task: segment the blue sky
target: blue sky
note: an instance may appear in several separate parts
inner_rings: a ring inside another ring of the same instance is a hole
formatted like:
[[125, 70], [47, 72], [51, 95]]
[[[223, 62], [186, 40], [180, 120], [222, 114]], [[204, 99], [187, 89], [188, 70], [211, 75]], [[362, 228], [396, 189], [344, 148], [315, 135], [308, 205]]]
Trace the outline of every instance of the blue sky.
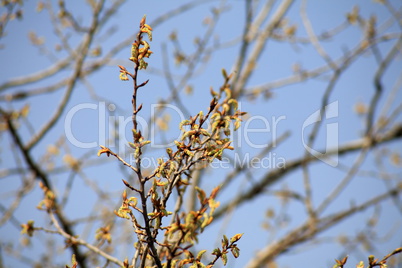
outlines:
[[[304, 122], [311, 114], [320, 109], [321, 100], [328, 83], [326, 77], [275, 89], [268, 100], [261, 98], [241, 101], [241, 109], [247, 112], [250, 118], [260, 117], [267, 120], [245, 121], [251, 129], [266, 129], [266, 122], [272, 128], [277, 121], [276, 131], [247, 132], [244, 127], [239, 130], [241, 144], [235, 150], [242, 158], [260, 151], [247, 143], [245, 138], [250, 138], [256, 144], [270, 143], [275, 135], [279, 136], [290, 130], [290, 138], [275, 147], [265, 160], [273, 166], [252, 169], [250, 176], [241, 176], [226, 189], [219, 197], [223, 203], [248, 188], [281, 159], [288, 162], [305, 154], [301, 135]], [[83, 142], [99, 142], [99, 127], [106, 124], [105, 135], [109, 135], [111, 120], [116, 119], [125, 120], [130, 117], [131, 84], [119, 81], [117, 63], [130, 68], [128, 45], [116, 57], [116, 61], [90, 76], [87, 81], [78, 83], [61, 119], [32, 152], [37, 159], [41, 158], [49, 144], [53, 144], [66, 133], [65, 117], [78, 105], [84, 108], [72, 118], [72, 128], [75, 138]], [[205, 248], [211, 250], [219, 242], [218, 233], [222, 232], [230, 236], [240, 232], [245, 234], [239, 244], [241, 254], [239, 259], [230, 261], [230, 267], [244, 267], [250, 258], [261, 248], [274, 241], [305, 220], [305, 209], [300, 203], [294, 202], [287, 205], [283, 213], [292, 220], [275, 235], [260, 227], [269, 220], [263, 216], [268, 209], [280, 210], [281, 202], [269, 192], [287, 187], [304, 195], [302, 171], [298, 170], [287, 175], [285, 179], [264, 194], [239, 208], [226, 218], [216, 223], [202, 235], [198, 249]], [[144, 107], [140, 115], [146, 123], [152, 113], [152, 104], [170, 95], [166, 81], [160, 73], [164, 70], [163, 57], [169, 58], [171, 70], [175, 77], [185, 74], [186, 68], [173, 63], [173, 44], [167, 39], [172, 32], [176, 32], [184, 53], [195, 52], [194, 38], [203, 36], [208, 27], [202, 21], [211, 15], [211, 8], [220, 6], [220, 1], [206, 1], [188, 12], [173, 17], [154, 28], [151, 48], [154, 53], [149, 60], [149, 70], [140, 73], [140, 80], [150, 79], [149, 84], [139, 92], [139, 98]], [[64, 58], [66, 52], [53, 50], [59, 42], [45, 12], [35, 13], [36, 1], [28, 1], [23, 5], [24, 15], [23, 21], [11, 21], [6, 29], [7, 35], [0, 40], [1, 84], [12, 78], [34, 73], [51, 66], [52, 60], [30, 44], [27, 33], [34, 31], [58, 59]], [[364, 127], [364, 121], [353, 111], [356, 103], [368, 104], [374, 93], [372, 77], [378, 66], [369, 52], [353, 63], [340, 79], [329, 99], [329, 103], [338, 102], [338, 117], [326, 120], [320, 131], [320, 135], [313, 147], [319, 150], [325, 146], [326, 126], [330, 123], [338, 124], [339, 144], [360, 138]], [[295, 62], [307, 70], [326, 64], [311, 46], [286, 42], [270, 41], [246, 87], [250, 88], [290, 76]], [[315, 242], [325, 241], [317, 247], [313, 243], [299, 246], [277, 260], [281, 267], [305, 267], [313, 262], [315, 267], [332, 267], [334, 258], [343, 257], [342, 245], [333, 241], [338, 234], [354, 235], [376, 211], [369, 209], [320, 235]], [[232, 71], [239, 49], [239, 43], [220, 49], [212, 54], [205, 67], [200, 66], [189, 83], [193, 88], [193, 94], [180, 93], [183, 102], [193, 116], [201, 110], [207, 111], [210, 100], [209, 88], [219, 89], [222, 82], [221, 68]], [[176, 1], [131, 1], [124, 4], [115, 17], [103, 29], [101, 35], [112, 28], [117, 30], [108, 38], [94, 40], [93, 48], [101, 47], [104, 54], [114, 45], [134, 34], [141, 17], [146, 14], [149, 25], [159, 16], [183, 3]], [[381, 5], [372, 1], [309, 1], [307, 11], [316, 34], [341, 24], [354, 5], [359, 5], [361, 17], [367, 18], [372, 14], [378, 15], [378, 24], [383, 24], [389, 17], [387, 10]], [[318, 162], [310, 168], [313, 191], [313, 202], [318, 205], [347, 174], [341, 166], [350, 167], [358, 155], [353, 153], [340, 158], [340, 167], [334, 168]], [[352, 202], [358, 203], [386, 190], [383, 180], [361, 173], [325, 212], [330, 213], [349, 207]], [[227, 1], [228, 9], [222, 14], [208, 47], [235, 40], [243, 30], [244, 12], [244, 1]], [[397, 211], [390, 200], [382, 204], [377, 231], [379, 236], [385, 236], [389, 230], [400, 229], [373, 250], [373, 254], [385, 255], [401, 244], [401, 213]], [[89, 194], [91, 186], [84, 180], [75, 179], [74, 198], [70, 198], [66, 209], [71, 218], [80, 218], [96, 208], [97, 196]], [[59, 104], [62, 94], [58, 91], [28, 100], [31, 108], [28, 119], [37, 131]], [[120, 181], [122, 176], [116, 163], [108, 163], [101, 168], [88, 168], [86, 174], [101, 189], [113, 190], [117, 194], [124, 188]], [[363, 36], [357, 26], [350, 26], [343, 32], [322, 45], [332, 57], [337, 58], [353, 48]], [[33, 218], [38, 222], [46, 222], [45, 214], [34, 209], [41, 198], [40, 188], [36, 187], [23, 200], [17, 211], [16, 217], [21, 223]], [[379, 102], [380, 111], [401, 73], [401, 62], [398, 58], [388, 68], [383, 79], [385, 92]], [[6, 205], [13, 200], [6, 195], [18, 186], [17, 176], [11, 176], [0, 179], [0, 195], [2, 204]], [[230, 168], [208, 170], [203, 185], [209, 190], [220, 183]], [[296, 1], [286, 16], [290, 24], [297, 24], [297, 36], [306, 36], [300, 17], [300, 1]], [[14, 166], [14, 160], [7, 155], [12, 140], [6, 135], [1, 135], [1, 169]], [[180, 110], [167, 109], [171, 119], [169, 132], [163, 133], [168, 139], [177, 137], [179, 131], [177, 125], [183, 118]], [[89, 21], [87, 4], [83, 3], [65, 3], [83, 25]], [[41, 87], [68, 75], [71, 69], [42, 81], [19, 88], [10, 88], [9, 93]], [[68, 140], [67, 145], [73, 156], [96, 159], [96, 148], [78, 148]], [[0, 227], [3, 244], [19, 236], [19, 230], [10, 223]], [[70, 173], [60, 173], [51, 177], [62, 193]], [[384, 156], [386, 170], [400, 179], [401, 169], [390, 164], [388, 158]], [[374, 157], [368, 157], [361, 168], [368, 172], [377, 170]], [[391, 111], [401, 104], [402, 94], [399, 89], [392, 99]], [[10, 104], [1, 100], [1, 106], [8, 109], [21, 107], [26, 104], [26, 100]], [[164, 149], [147, 150], [147, 159], [154, 159], [162, 154]], [[387, 152], [402, 152], [401, 142], [391, 142]], [[394, 42], [380, 44], [379, 50], [385, 55]], [[34, 257], [39, 247], [22, 250], [26, 256]], [[109, 102], [105, 104], [91, 98], [91, 90]], [[25, 127], [20, 129], [25, 142], [30, 139], [30, 130]], [[353, 266], [365, 252], [351, 256], [349, 266]], [[20, 263], [8, 257], [3, 262], [11, 267]], [[117, 107], [113, 114], [106, 114], [110, 103]], [[398, 32], [398, 28], [393, 24], [384, 32]], [[79, 39], [73, 35], [68, 42], [76, 45]], [[128, 123], [124, 130], [128, 139], [131, 127]], [[88, 234], [88, 239], [93, 240], [94, 226]], [[56, 160], [57, 166], [62, 164], [62, 157]], [[43, 233], [33, 240], [45, 239]], [[399, 6], [398, 1], [391, 1], [394, 6]], [[70, 259], [67, 251], [63, 258]], [[169, 53], [164, 55], [164, 45]]]

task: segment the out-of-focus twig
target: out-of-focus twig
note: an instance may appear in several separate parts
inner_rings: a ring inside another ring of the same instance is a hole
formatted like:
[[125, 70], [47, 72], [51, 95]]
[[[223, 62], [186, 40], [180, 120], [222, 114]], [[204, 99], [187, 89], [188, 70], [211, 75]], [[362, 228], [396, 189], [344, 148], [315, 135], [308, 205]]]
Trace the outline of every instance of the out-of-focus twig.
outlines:
[[100, 1], [95, 8], [92, 22], [88, 32], [85, 37], [78, 49], [80, 52], [76, 60], [75, 64], [74, 71], [68, 83], [67, 88], [62, 99], [53, 115], [37, 133], [33, 137], [26, 145], [26, 149], [29, 150], [39, 142], [45, 135], [55, 124], [60, 118], [69, 100], [77, 82], [81, 74], [84, 62], [87, 55], [95, 33], [98, 28], [99, 19], [99, 15], [103, 8], [104, 1]]
[[60, 225], [53, 212], [51, 211], [50, 210], [49, 215], [51, 220], [54, 225], [58, 231], [59, 235], [60, 234], [73, 244], [77, 244], [82, 245], [86, 247], [90, 250], [97, 254], [114, 263], [120, 266], [120, 267], [124, 267], [122, 262], [120, 261], [116, 258], [99, 249], [98, 247], [92, 245], [81, 239], [76, 238], [76, 237], [71, 235], [63, 230], [63, 229]]
[[253, 257], [246, 266], [248, 268], [254, 268], [261, 267], [261, 265], [272, 262], [275, 258], [291, 248], [312, 238], [318, 234], [328, 229], [337, 223], [355, 214], [375, 205], [384, 200], [396, 195], [398, 195], [402, 192], [402, 188], [396, 188], [398, 189], [393, 189], [383, 194], [381, 194], [361, 204], [327, 216], [316, 220], [313, 225], [310, 221], [307, 221], [287, 234], [285, 236], [275, 243], [267, 246], [258, 252], [254, 258]]
[[[285, 167], [281, 168], [277, 168], [268, 172], [256, 183], [249, 189], [237, 195], [237, 196], [227, 203], [222, 205], [216, 212], [214, 216], [216, 218], [223, 216], [226, 211], [231, 208], [236, 207], [250, 200], [255, 198], [260, 194], [269, 186], [277, 182], [290, 172], [303, 165], [301, 164], [319, 161], [316, 157], [310, 155], [287, 162]], [[363, 138], [340, 146], [332, 150], [328, 150], [325, 154], [329, 157], [335, 154], [341, 155], [363, 149], [367, 147], [368, 143], [367, 139]], [[373, 138], [371, 146], [377, 146], [384, 143], [402, 138], [402, 125], [394, 125], [392, 129], [382, 135], [379, 135]]]
[[272, 16], [270, 20], [265, 27], [257, 37], [256, 43], [254, 46], [252, 51], [247, 59], [247, 63], [246, 64], [239, 75], [240, 76], [237, 82], [234, 86], [233, 92], [233, 96], [236, 98], [243, 94], [244, 88], [251, 75], [257, 64], [257, 62], [270, 38], [271, 35], [295, 0], [283, 0], [280, 4], [276, 11]]

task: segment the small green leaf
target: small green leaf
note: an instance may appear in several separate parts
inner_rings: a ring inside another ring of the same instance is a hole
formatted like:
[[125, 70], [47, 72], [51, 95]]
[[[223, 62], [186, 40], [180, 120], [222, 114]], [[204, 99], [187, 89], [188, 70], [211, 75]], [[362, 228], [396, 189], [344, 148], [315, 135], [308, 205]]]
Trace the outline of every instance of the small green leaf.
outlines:
[[211, 254], [214, 255], [219, 256], [221, 254], [221, 250], [219, 248], [215, 248], [212, 252]]
[[223, 235], [222, 244], [222, 248], [227, 248], [227, 247], [229, 243], [229, 241], [226, 235]]
[[153, 212], [151, 212], [147, 214], [149, 217], [154, 217], [155, 215], [155, 213]]
[[194, 153], [187, 149], [185, 149], [184, 152], [188, 155], [194, 157]]
[[181, 140], [183, 140], [188, 137], [192, 135], [196, 134], [197, 131], [195, 130], [192, 130], [185, 132], [181, 138]]
[[134, 207], [137, 205], [137, 198], [135, 197], [130, 197], [128, 200], [128, 202], [129, 206]]
[[77, 263], [75, 254], [73, 254], [71, 260], [72, 265], [75, 265], [73, 264]]
[[203, 223], [202, 221], [201, 228], [201, 232], [203, 231], [205, 227], [209, 225], [212, 221], [212, 220], [209, 216], [209, 215], [205, 213]]
[[196, 186], [195, 188], [197, 192], [197, 196], [201, 203], [203, 203], [206, 198], [206, 196], [205, 191], [204, 191], [200, 188]]
[[236, 111], [237, 111], [238, 107], [238, 103], [237, 100], [233, 99], [230, 99], [228, 102], [229, 105], [232, 105], [233, 110]]
[[151, 143], [151, 141], [147, 140], [148, 141], [144, 141], [140, 143], [141, 148], [142, 147], [146, 145]]
[[238, 258], [240, 253], [240, 252], [239, 248], [235, 247], [234, 246], [231, 250], [232, 253], [235, 258]]
[[230, 99], [231, 97], [231, 91], [229, 87], [226, 87], [224, 90], [225, 93], [227, 97], [227, 99]]
[[226, 113], [229, 112], [230, 108], [230, 106], [226, 103], [225, 102], [222, 106], [222, 108]]
[[230, 240], [230, 244], [231, 243], [237, 242], [241, 238], [243, 234], [238, 234], [234, 235]]
[[202, 135], [210, 137], [212, 135], [206, 130], [201, 128], [200, 131]]
[[221, 258], [222, 258], [223, 265], [226, 266], [228, 259], [227, 258], [227, 254], [222, 254]]
[[129, 142], [128, 141], [129, 146], [134, 149], [138, 148], [138, 144], [133, 143]]
[[222, 69], [222, 74], [225, 80], [226, 79], [227, 79], [228, 76], [226, 70], [224, 69]]
[[236, 131], [240, 128], [241, 122], [237, 117], [234, 124], [235, 129], [234, 127], [235, 132]]
[[214, 113], [211, 117], [211, 120], [217, 120], [221, 119], [221, 114], [218, 112]]
[[179, 129], [183, 131], [185, 131], [183, 127], [184, 125], [188, 125], [192, 123], [191, 122], [190, 120], [183, 120], [179, 125]]
[[206, 251], [207, 250], [202, 250], [197, 254], [196, 259], [196, 260], [200, 261], [203, 255]]
[[218, 95], [218, 93], [216, 91], [215, 92], [211, 86], [210, 91], [210, 92], [213, 97], [217, 97]]

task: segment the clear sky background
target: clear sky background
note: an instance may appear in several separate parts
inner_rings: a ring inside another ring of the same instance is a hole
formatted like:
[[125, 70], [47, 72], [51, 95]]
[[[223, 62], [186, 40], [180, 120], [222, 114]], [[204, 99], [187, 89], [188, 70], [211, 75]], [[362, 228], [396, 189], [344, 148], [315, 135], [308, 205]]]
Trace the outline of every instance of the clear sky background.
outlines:
[[[322, 97], [328, 84], [327, 76], [275, 89], [268, 100], [260, 96], [254, 100], [240, 102], [241, 107], [249, 116], [235, 138], [234, 146], [241, 161], [259, 152], [258, 146], [272, 142], [275, 138], [290, 130], [290, 136], [285, 142], [277, 145], [264, 159], [266, 165], [252, 170], [225, 189], [219, 197], [221, 204], [248, 188], [268, 170], [300, 157], [305, 153], [302, 141], [308, 139], [302, 135], [303, 124], [310, 115], [320, 109]], [[50, 145], [66, 134], [65, 117], [79, 107], [85, 108], [73, 115], [71, 128], [76, 139], [82, 142], [102, 143], [98, 134], [109, 136], [113, 119], [127, 120], [130, 116], [131, 84], [119, 81], [117, 64], [131, 67], [129, 60], [130, 46], [126, 46], [109, 65], [91, 75], [85, 83], [79, 82], [61, 119], [32, 152], [39, 160]], [[302, 205], [296, 202], [289, 203], [276, 218], [284, 227], [274, 234], [263, 228], [270, 221], [265, 215], [269, 209], [280, 211], [282, 203], [271, 192], [286, 187], [303, 195], [303, 173], [299, 170], [287, 175], [285, 179], [261, 196], [241, 206], [213, 225], [202, 235], [197, 249], [211, 249], [218, 244], [221, 232], [231, 236], [237, 233], [245, 233], [239, 244], [241, 251], [240, 259], [230, 260], [229, 267], [244, 267], [257, 251], [302, 223], [306, 213]], [[170, 129], [164, 132], [156, 127], [157, 141], [171, 140], [179, 135], [178, 123], [190, 114], [194, 115], [201, 110], [207, 111], [210, 100], [210, 86], [217, 90], [222, 83], [221, 68], [232, 71], [239, 49], [238, 39], [243, 30], [245, 1], [234, 0], [224, 3], [228, 7], [221, 16], [209, 43], [208, 48], [220, 47], [211, 56], [205, 66], [200, 65], [190, 83], [193, 89], [192, 94], [179, 93], [188, 111], [166, 110], [170, 117]], [[277, 259], [279, 267], [332, 267], [334, 258], [341, 258], [348, 251], [337, 242], [337, 235], [353, 236], [366, 225], [367, 220], [376, 215], [378, 221], [377, 236], [380, 242], [372, 247], [372, 254], [381, 257], [401, 245], [402, 229], [401, 213], [390, 199], [375, 209], [368, 209], [320, 235], [312, 242], [300, 245]], [[40, 71], [51, 66], [55, 59], [65, 57], [65, 52], [53, 50], [59, 43], [46, 12], [35, 12], [37, 1], [26, 1], [23, 7], [23, 20], [10, 22], [6, 29], [7, 35], [0, 40], [0, 83]], [[151, 105], [170, 95], [164, 74], [163, 57], [168, 58], [171, 72], [177, 77], [185, 73], [186, 67], [174, 65], [173, 53], [174, 47], [168, 36], [175, 31], [184, 54], [195, 52], [194, 38], [203, 38], [208, 26], [202, 22], [211, 17], [211, 9], [221, 5], [221, 1], [206, 1], [189, 11], [172, 17], [154, 28], [151, 49], [154, 53], [149, 60], [149, 69], [140, 73], [140, 80], [150, 79], [149, 83], [138, 95], [144, 107], [140, 115], [146, 123], [153, 112]], [[358, 102], [368, 105], [374, 93], [373, 78], [377, 65], [373, 56], [368, 53], [352, 64], [339, 81], [330, 97], [330, 103], [337, 102], [338, 117], [326, 120], [324, 124], [337, 123], [339, 144], [361, 138], [365, 127], [363, 119], [354, 110]], [[325, 62], [310, 45], [292, 44], [270, 40], [246, 88], [250, 88], [290, 76], [295, 63], [307, 69], [323, 66]], [[108, 38], [95, 40], [92, 48], [100, 47], [104, 54], [114, 45], [136, 33], [139, 21], [145, 13], [150, 26], [161, 15], [182, 5], [184, 1], [127, 1], [103, 30], [106, 37], [108, 28], [114, 31]], [[307, 12], [317, 34], [341, 24], [354, 5], [359, 5], [361, 17], [366, 18], [375, 13], [379, 26], [389, 20], [389, 12], [381, 5], [373, 1], [322, 1], [308, 1]], [[325, 211], [329, 214], [388, 190], [386, 184], [379, 178], [374, 155], [365, 160], [362, 170], [346, 191]], [[323, 163], [313, 164], [311, 171], [314, 204], [319, 204], [334, 188], [346, 174], [345, 170], [355, 162], [357, 154], [352, 153], [341, 157], [337, 169]], [[74, 198], [70, 198], [66, 207], [67, 213], [71, 218], [82, 218], [98, 207], [86, 180], [74, 181]], [[116, 162], [110, 161], [102, 167], [88, 168], [86, 174], [101, 189], [112, 190], [116, 195], [116, 200], [124, 187], [121, 183], [122, 175]], [[61, 91], [29, 99], [30, 111], [28, 119], [35, 130], [40, 128], [57, 106], [62, 96]], [[351, 26], [334, 38], [322, 44], [328, 53], [335, 59], [352, 49], [363, 36], [358, 26]], [[43, 212], [37, 211], [35, 207], [43, 196], [38, 186], [24, 198], [15, 215], [17, 220], [24, 223], [33, 218], [37, 222], [48, 222]], [[389, 67], [383, 79], [385, 96], [395, 87], [399, 87], [390, 107], [391, 112], [402, 103], [401, 83], [397, 84], [402, 68], [400, 55]], [[11, 201], [10, 193], [20, 185], [17, 176], [10, 176], [0, 178], [0, 201], [6, 208]], [[208, 169], [203, 184], [208, 191], [218, 185], [233, 166], [222, 164], [221, 169]], [[66, 6], [82, 24], [89, 24], [88, 7], [84, 1], [67, 1]], [[15, 166], [10, 152], [11, 140], [9, 136], [1, 134], [1, 170]], [[10, 222], [0, 227], [0, 236], [3, 250], [8, 242], [20, 239], [19, 229]], [[296, 1], [286, 16], [290, 24], [297, 25], [297, 36], [306, 36], [300, 16], [300, 1]], [[97, 148], [79, 148], [69, 139], [67, 143], [72, 156], [96, 159]], [[44, 248], [46, 236], [42, 233], [33, 239], [35, 247], [24, 248], [20, 253], [32, 259]], [[32, 46], [28, 37], [31, 31], [45, 40], [46, 47], [52, 51], [52, 56], [46, 56], [40, 48]], [[44, 81], [32, 84], [27, 88], [12, 88], [8, 93], [38, 88], [59, 79], [71, 71], [67, 70]], [[386, 156], [384, 160], [385, 169], [394, 176], [390, 181], [394, 185], [402, 177], [401, 166], [394, 166]], [[69, 171], [52, 175], [54, 183], [62, 192], [70, 175]], [[349, 267], [366, 258], [367, 254], [359, 247], [350, 258]], [[2, 251], [4, 265], [10, 267], [26, 267]], [[325, 124], [313, 148], [321, 149], [326, 145]], [[164, 153], [164, 149], [151, 149], [144, 156], [151, 162]], [[400, 141], [386, 145], [388, 154], [402, 152], [402, 145]], [[9, 103], [1, 99], [0, 105], [5, 108], [21, 108], [27, 101]], [[384, 32], [402, 32], [394, 24], [384, 28]], [[394, 43], [382, 43], [379, 49], [385, 54]], [[26, 127], [20, 130], [26, 142], [30, 137], [30, 130]], [[129, 141], [131, 125], [129, 121], [124, 131]], [[90, 242], [98, 226], [93, 226], [88, 236]], [[384, 97], [379, 102], [379, 112], [388, 100]], [[75, 45], [79, 39], [73, 35], [68, 42]], [[93, 98], [93, 93], [105, 100], [106, 104]], [[390, 1], [394, 7], [400, 8], [400, 1]], [[55, 161], [56, 166], [64, 165], [61, 157]], [[257, 129], [267, 129], [267, 123], [272, 131], [253, 131]], [[69, 259], [70, 252], [66, 251], [62, 258]], [[131, 252], [122, 252], [119, 257], [123, 258]], [[103, 123], [107, 126], [105, 131], [99, 130]], [[228, 43], [223, 48], [216, 45]], [[401, 115], [394, 121], [401, 122]], [[226, 156], [233, 158], [234, 152]], [[308, 134], [312, 128], [305, 128]]]

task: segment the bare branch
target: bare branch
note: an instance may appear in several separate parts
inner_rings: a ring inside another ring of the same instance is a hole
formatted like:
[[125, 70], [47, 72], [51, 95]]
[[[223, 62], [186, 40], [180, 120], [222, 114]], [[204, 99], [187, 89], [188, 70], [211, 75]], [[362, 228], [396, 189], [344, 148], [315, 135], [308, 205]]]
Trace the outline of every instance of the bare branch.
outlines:
[[[249, 189], [233, 198], [233, 200], [228, 203], [223, 205], [220, 209], [216, 211], [214, 217], [218, 218], [224, 215], [228, 211], [235, 208], [249, 200], [254, 199], [268, 187], [283, 178], [285, 175], [306, 163], [316, 162], [320, 159], [310, 155], [309, 156], [287, 162], [286, 167], [274, 169], [266, 174], [256, 183]], [[371, 143], [365, 138], [345, 144], [334, 150], [329, 150], [326, 154], [327, 158], [335, 154], [341, 155], [365, 148]], [[384, 143], [402, 138], [402, 125], [396, 125], [395, 127], [386, 133], [373, 138], [371, 146], [374, 147]]]
[[76, 238], [76, 237], [71, 235], [65, 231], [63, 229], [60, 225], [52, 211], [49, 211], [49, 215], [51, 220], [58, 232], [60, 234], [73, 244], [77, 244], [82, 245], [86, 247], [90, 250], [99, 255], [116, 264], [120, 266], [121, 267], [123, 267], [123, 262], [120, 261], [116, 258], [99, 249], [98, 247], [92, 245], [81, 239]]
[[331, 215], [318, 219], [314, 222], [308, 221], [287, 234], [281, 240], [266, 247], [257, 253], [255, 257], [247, 264], [246, 268], [254, 268], [261, 267], [261, 265], [269, 263], [273, 261], [278, 256], [291, 248], [312, 238], [343, 220], [353, 215], [379, 203], [380, 202], [393, 196], [399, 195], [402, 189], [398, 188], [377, 196], [359, 205]]

